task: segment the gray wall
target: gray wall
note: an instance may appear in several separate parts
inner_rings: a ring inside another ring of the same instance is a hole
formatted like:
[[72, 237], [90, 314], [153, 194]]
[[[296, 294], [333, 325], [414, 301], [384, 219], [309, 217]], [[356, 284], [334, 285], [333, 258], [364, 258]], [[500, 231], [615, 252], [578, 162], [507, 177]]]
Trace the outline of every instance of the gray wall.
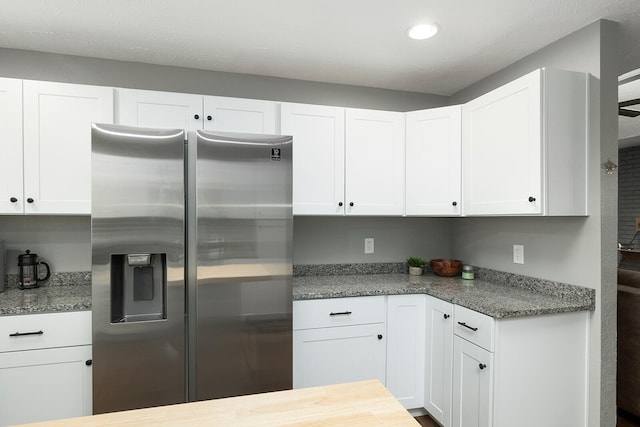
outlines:
[[25, 216], [0, 216], [0, 240], [4, 240], [7, 248], [7, 273], [14, 274], [18, 272], [17, 263], [17, 256], [28, 249], [33, 253], [37, 253], [41, 259], [49, 264], [53, 272], [70, 271], [90, 271], [91, 262], [90, 227], [90, 217], [23, 215]]
[[7, 77], [132, 88], [212, 95], [341, 106], [348, 107], [406, 111], [447, 105], [448, 97], [421, 93], [405, 92], [348, 85], [342, 85], [251, 75], [228, 73], [185, 68], [64, 55], [0, 48], [0, 76]]
[[[419, 257], [425, 259], [450, 257], [450, 219], [444, 218], [383, 218], [361, 217], [298, 217], [294, 217], [294, 264], [353, 263], [388, 262], [404, 262], [409, 257]], [[364, 254], [364, 238], [374, 237], [374, 254]]]
[[[617, 223], [617, 175], [605, 175], [599, 166], [609, 158], [617, 164], [617, 24], [610, 21], [598, 21], [526, 57], [501, 71], [454, 95], [451, 103], [462, 103], [542, 66], [578, 71], [591, 72], [590, 131], [588, 175], [589, 185], [589, 218], [467, 218], [454, 221], [452, 228], [452, 255], [471, 264], [590, 287], [596, 290], [596, 309], [591, 316], [589, 390], [589, 426], [615, 427], [616, 295], [615, 283]], [[512, 244], [524, 244], [525, 264], [517, 265], [512, 262]]]

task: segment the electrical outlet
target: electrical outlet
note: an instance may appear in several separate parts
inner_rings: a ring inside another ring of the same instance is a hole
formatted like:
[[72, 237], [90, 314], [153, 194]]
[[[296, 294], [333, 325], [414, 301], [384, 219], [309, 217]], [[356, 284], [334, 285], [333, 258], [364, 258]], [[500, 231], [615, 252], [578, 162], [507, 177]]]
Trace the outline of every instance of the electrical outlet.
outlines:
[[514, 243], [513, 248], [513, 262], [517, 264], [524, 264], [524, 246], [522, 245], [515, 245]]
[[636, 227], [636, 231], [640, 231], [640, 217], [636, 217], [635, 221]]
[[374, 238], [365, 238], [364, 241], [364, 250], [365, 254], [373, 254], [374, 252]]

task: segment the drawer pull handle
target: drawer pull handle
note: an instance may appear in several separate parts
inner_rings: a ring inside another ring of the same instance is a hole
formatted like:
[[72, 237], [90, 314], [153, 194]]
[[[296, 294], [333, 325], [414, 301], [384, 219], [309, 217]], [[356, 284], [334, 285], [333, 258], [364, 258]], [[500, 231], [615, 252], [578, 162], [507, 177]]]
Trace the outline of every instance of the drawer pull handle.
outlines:
[[41, 330], [37, 331], [24, 333], [18, 332], [13, 333], [8, 336], [12, 337], [16, 337], [34, 335], [42, 335], [45, 333]]
[[331, 316], [345, 315], [349, 315], [353, 313], [350, 311], [345, 311], [343, 312], [331, 312], [330, 315]]
[[468, 325], [464, 322], [458, 322], [458, 324], [473, 331], [477, 331], [478, 329], [476, 326], [475, 328]]
[[445, 313], [443, 316], [443, 317], [445, 320], [449, 318], [450, 316], [450, 315]]
[[479, 365], [479, 369], [481, 369], [482, 370], [486, 368], [486, 364], [480, 363]]

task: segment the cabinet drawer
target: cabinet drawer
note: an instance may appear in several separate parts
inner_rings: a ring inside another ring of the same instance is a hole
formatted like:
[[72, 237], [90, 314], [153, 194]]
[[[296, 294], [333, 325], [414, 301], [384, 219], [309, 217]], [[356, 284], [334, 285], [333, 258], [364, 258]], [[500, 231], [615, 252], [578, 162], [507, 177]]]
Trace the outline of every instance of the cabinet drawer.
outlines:
[[17, 351], [83, 345], [91, 344], [91, 311], [79, 311], [77, 312], [51, 313], [8, 316], [0, 316], [0, 352]]
[[353, 325], [360, 324], [379, 323], [385, 321], [385, 296], [373, 296], [371, 297], [352, 297], [312, 300], [294, 301], [293, 306], [293, 330], [303, 329]]
[[489, 351], [494, 352], [494, 338], [495, 320], [491, 317], [469, 309], [456, 305], [454, 308], [454, 334], [463, 338]]

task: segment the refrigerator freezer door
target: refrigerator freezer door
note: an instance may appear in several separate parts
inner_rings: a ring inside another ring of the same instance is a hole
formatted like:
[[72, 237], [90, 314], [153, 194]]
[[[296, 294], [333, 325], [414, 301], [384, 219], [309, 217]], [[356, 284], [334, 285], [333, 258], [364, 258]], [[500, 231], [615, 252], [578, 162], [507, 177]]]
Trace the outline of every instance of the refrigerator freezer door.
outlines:
[[190, 371], [190, 378], [195, 381], [195, 387], [190, 386], [190, 399], [200, 400], [288, 389], [292, 387], [292, 342], [291, 323], [292, 301], [292, 206], [291, 137], [261, 135], [216, 133], [197, 131], [196, 191], [197, 279], [192, 300], [196, 307], [195, 344], [195, 371]]
[[184, 272], [185, 255], [184, 240], [184, 130], [149, 130], [112, 125], [93, 124], [92, 134], [92, 265], [93, 363], [93, 413], [100, 413], [184, 402], [186, 397], [185, 376], [185, 297]]

